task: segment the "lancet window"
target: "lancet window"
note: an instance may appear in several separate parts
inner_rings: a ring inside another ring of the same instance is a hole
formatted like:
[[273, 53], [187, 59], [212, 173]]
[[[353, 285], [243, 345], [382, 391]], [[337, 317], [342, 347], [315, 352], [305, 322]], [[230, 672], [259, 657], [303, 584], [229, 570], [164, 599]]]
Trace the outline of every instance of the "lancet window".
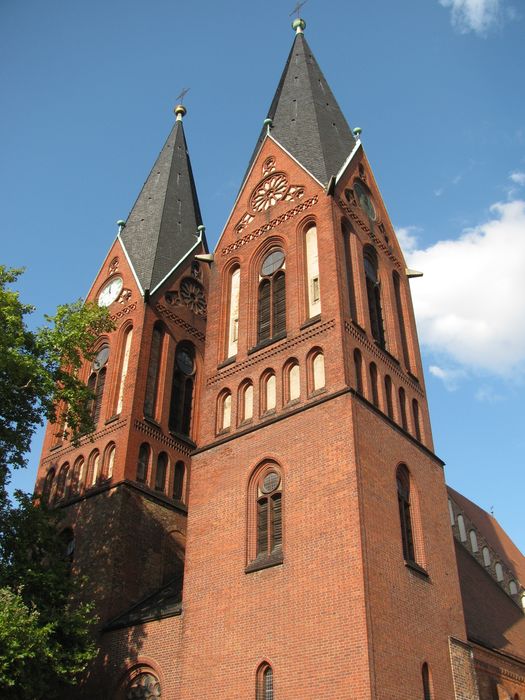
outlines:
[[257, 339], [258, 343], [285, 336], [286, 330], [286, 304], [285, 281], [285, 255], [281, 249], [276, 248], [266, 255], [260, 269], [260, 279], [258, 293], [258, 320]]

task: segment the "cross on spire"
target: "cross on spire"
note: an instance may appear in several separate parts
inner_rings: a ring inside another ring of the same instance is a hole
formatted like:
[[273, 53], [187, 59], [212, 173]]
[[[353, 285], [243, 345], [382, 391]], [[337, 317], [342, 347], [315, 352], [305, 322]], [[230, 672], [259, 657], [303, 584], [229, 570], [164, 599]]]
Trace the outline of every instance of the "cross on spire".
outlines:
[[306, 4], [307, 0], [303, 0], [297, 2], [293, 10], [291, 11], [289, 16], [291, 16], [296, 13], [298, 19], [299, 17], [299, 13], [301, 8]]
[[183, 100], [186, 94], [189, 92], [190, 88], [183, 88], [180, 93], [176, 98], [177, 102], [181, 104], [183, 103]]

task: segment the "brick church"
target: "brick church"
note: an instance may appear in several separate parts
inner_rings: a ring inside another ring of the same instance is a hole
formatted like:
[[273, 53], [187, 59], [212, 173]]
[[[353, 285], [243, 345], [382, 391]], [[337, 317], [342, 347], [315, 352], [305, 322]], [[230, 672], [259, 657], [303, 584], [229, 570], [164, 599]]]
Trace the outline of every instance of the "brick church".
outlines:
[[351, 131], [306, 41], [304, 21], [297, 18], [292, 48], [228, 221], [213, 253], [208, 250], [183, 124], [186, 108], [177, 105], [174, 125], [130, 213], [101, 266], [87, 299], [108, 307], [116, 328], [98, 341], [95, 358], [82, 369], [92, 391], [95, 432], [74, 447], [54, 424], [48, 427], [35, 489], [42, 500], [65, 512], [63, 536], [74, 572], [88, 578], [87, 596], [97, 603], [100, 655], [71, 698], [162, 700], [525, 700], [525, 559], [491, 516], [445, 485], [443, 462], [435, 455], [409, 283], [411, 277], [356, 128]]

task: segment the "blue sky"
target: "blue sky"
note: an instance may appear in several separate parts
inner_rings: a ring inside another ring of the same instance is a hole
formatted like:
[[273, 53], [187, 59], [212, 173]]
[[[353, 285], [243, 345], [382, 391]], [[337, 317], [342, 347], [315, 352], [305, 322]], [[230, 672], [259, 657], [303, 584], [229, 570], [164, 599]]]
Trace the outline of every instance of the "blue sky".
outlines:
[[[306, 36], [351, 126], [363, 127], [363, 143], [410, 265], [425, 272], [424, 278], [412, 281], [437, 455], [446, 461], [447, 482], [496, 516], [521, 549], [525, 550], [523, 510], [525, 436], [523, 403], [525, 367], [525, 109], [523, 91], [525, 8], [519, 0], [421, 0], [352, 2], [309, 0], [301, 12], [307, 22]], [[269, 0], [263, 4], [234, 0], [194, 3], [160, 0], [25, 1], [5, 0], [0, 5], [0, 87], [3, 105], [0, 115], [0, 179], [2, 263], [28, 268], [20, 286], [24, 300], [38, 306], [35, 323], [61, 303], [85, 295], [116, 233], [116, 220], [126, 217], [172, 125], [172, 109], [181, 88], [189, 86], [185, 127], [208, 238], [214, 245], [228, 215], [293, 40], [289, 14], [293, 4]], [[36, 437], [28, 471], [15, 474], [15, 485], [28, 490], [33, 487], [42, 433]]]

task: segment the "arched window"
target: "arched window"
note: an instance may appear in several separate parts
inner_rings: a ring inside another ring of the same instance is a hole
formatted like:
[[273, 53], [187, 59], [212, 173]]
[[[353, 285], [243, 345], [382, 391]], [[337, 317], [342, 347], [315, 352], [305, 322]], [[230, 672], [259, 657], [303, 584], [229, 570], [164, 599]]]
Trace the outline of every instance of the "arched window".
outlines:
[[509, 591], [511, 595], [517, 595], [518, 591], [518, 587], [515, 580], [510, 580], [509, 583]]
[[401, 282], [400, 277], [397, 271], [393, 271], [393, 277], [394, 291], [400, 334], [403, 358], [406, 367], [410, 370], [410, 362], [407, 339], [401, 292]]
[[117, 397], [116, 414], [120, 414], [122, 410], [124, 395], [127, 374], [131, 347], [132, 336], [133, 330], [131, 326], [126, 329], [123, 345], [122, 355], [120, 369], [120, 373]]
[[485, 567], [489, 567], [491, 564], [491, 558], [490, 553], [488, 547], [484, 546], [482, 551], [483, 561]]
[[346, 221], [342, 226], [343, 241], [344, 247], [345, 267], [348, 295], [350, 317], [357, 322], [356, 300], [355, 297], [354, 278], [352, 264], [352, 252], [351, 245], [353, 233]]
[[360, 350], [356, 348], [353, 354], [354, 360], [355, 376], [356, 386], [356, 390], [360, 395], [364, 395], [363, 388], [363, 384], [362, 361], [362, 356]]
[[160, 366], [165, 335], [164, 326], [160, 323], [156, 323], [153, 329], [147, 377], [144, 410], [144, 416], [151, 418], [155, 418], [155, 414], [159, 382]]
[[385, 375], [384, 386], [385, 384], [385, 393], [386, 401], [387, 413], [390, 419], [394, 420], [393, 395], [393, 391], [391, 378], [389, 375]]
[[89, 407], [94, 426], [96, 427], [100, 418], [106, 378], [106, 368], [109, 357], [109, 345], [103, 345], [98, 351], [92, 364], [92, 370], [88, 382], [88, 388], [93, 394]]
[[98, 482], [100, 475], [100, 454], [98, 450], [94, 450], [91, 454], [89, 458], [88, 467], [88, 475], [89, 481], [88, 486], [91, 487], [95, 486]]
[[155, 479], [155, 490], [163, 492], [165, 491], [166, 476], [167, 472], [168, 462], [168, 457], [165, 452], [161, 452], [158, 456], [157, 461], [157, 465]]
[[255, 552], [252, 552], [258, 561], [277, 558], [282, 560], [282, 478], [280, 472], [275, 464], [269, 464], [259, 472], [253, 495], [256, 500], [255, 504], [256, 508], [255, 519], [256, 534], [255, 541]]
[[236, 266], [231, 273], [229, 279], [229, 303], [227, 349], [227, 357], [233, 357], [237, 354], [238, 344], [239, 298], [240, 300], [240, 267]]
[[239, 403], [240, 413], [240, 422], [241, 424], [252, 420], [253, 416], [253, 401], [254, 397], [253, 390], [253, 385], [251, 381], [247, 381], [242, 384], [240, 390], [240, 399]]
[[184, 483], [185, 467], [184, 462], [178, 461], [175, 466], [174, 472], [173, 491], [172, 497], [176, 500], [183, 500], [183, 487]]
[[42, 492], [42, 502], [49, 506], [52, 504], [54, 495], [54, 486], [55, 468], [50, 468], [46, 475]]
[[406, 397], [404, 389], [401, 386], [398, 393], [399, 395], [399, 401], [401, 422], [402, 428], [406, 431], [408, 431], [408, 426], [406, 406]]
[[413, 398], [412, 405], [413, 420], [414, 424], [415, 436], [418, 441], [421, 441], [421, 434], [420, 421], [419, 406], [417, 400]]
[[478, 551], [478, 543], [477, 536], [475, 530], [470, 530], [469, 534], [471, 549], [473, 553], [479, 552]]
[[217, 404], [217, 432], [221, 432], [230, 429], [231, 425], [232, 397], [230, 390], [224, 390], [219, 396]]
[[503, 570], [502, 566], [500, 562], [497, 562], [495, 566], [496, 579], [499, 582], [503, 581], [504, 577]]
[[369, 314], [372, 334], [374, 340], [378, 343], [380, 347], [385, 348], [385, 341], [381, 302], [380, 284], [378, 274], [378, 263], [376, 251], [370, 246], [366, 246], [364, 252], [364, 263]]
[[162, 696], [161, 685], [157, 677], [151, 672], [149, 668], [141, 668], [133, 671], [130, 675], [130, 677], [125, 686], [125, 692], [122, 696], [126, 698], [136, 698], [139, 700], [159, 700]]
[[298, 363], [296, 360], [292, 360], [286, 365], [284, 375], [284, 381], [285, 391], [284, 402], [288, 403], [296, 401], [300, 398], [300, 368]]
[[423, 696], [423, 700], [432, 700], [431, 685], [431, 680], [430, 676], [429, 667], [427, 663], [422, 664], [422, 674]]
[[57, 479], [56, 492], [56, 501], [60, 500], [65, 497], [67, 479], [69, 470], [69, 464], [65, 463], [60, 469]]
[[467, 534], [463, 515], [459, 514], [457, 518], [458, 529], [461, 542], [465, 542], [467, 539]]
[[256, 700], [274, 700], [273, 681], [273, 672], [271, 666], [265, 662], [259, 668], [257, 672], [256, 685]]
[[110, 443], [106, 448], [104, 455], [103, 466], [103, 479], [112, 479], [114, 464], [116, 448], [114, 443]]
[[190, 435], [194, 386], [195, 362], [195, 350], [192, 344], [183, 342], [178, 344], [175, 355], [175, 360], [173, 372], [169, 419], [169, 430], [184, 435]]
[[410, 491], [410, 478], [408, 470], [405, 465], [400, 465], [397, 470], [397, 490], [399, 513], [401, 529], [403, 553], [405, 560], [411, 562], [415, 562], [415, 552], [412, 523], [411, 514]]
[[308, 313], [308, 319], [321, 314], [321, 309], [318, 250], [317, 233], [316, 225], [311, 225], [306, 231], [305, 240], [307, 283]]
[[273, 249], [263, 260], [260, 271], [261, 280], [259, 284], [258, 297], [258, 326], [257, 339], [258, 343], [272, 339], [277, 339], [284, 336], [286, 332], [286, 305], [285, 282], [285, 259], [284, 252], [280, 249]]
[[269, 371], [263, 375], [261, 386], [261, 400], [262, 398], [261, 413], [264, 414], [270, 412], [275, 411], [276, 407], [276, 377], [274, 371]]
[[148, 470], [151, 452], [150, 447], [148, 443], [142, 443], [140, 447], [139, 452], [137, 467], [137, 472], [136, 479], [138, 482], [145, 483], [147, 482], [148, 474]]
[[450, 518], [450, 522], [452, 526], [456, 523], [455, 522], [454, 512], [451, 499], [449, 497], [448, 502], [449, 514]]
[[325, 388], [325, 369], [324, 356], [321, 351], [314, 351], [313, 355], [310, 356], [311, 370], [311, 382], [312, 392], [315, 392]]
[[372, 402], [378, 409], [379, 407], [378, 378], [376, 363], [372, 362], [369, 367], [370, 375], [370, 381], [372, 396]]
[[70, 489], [71, 495], [78, 495], [82, 490], [84, 483], [85, 473], [84, 475], [85, 465], [84, 458], [81, 456], [77, 458], [74, 464], [73, 470], [70, 483]]

